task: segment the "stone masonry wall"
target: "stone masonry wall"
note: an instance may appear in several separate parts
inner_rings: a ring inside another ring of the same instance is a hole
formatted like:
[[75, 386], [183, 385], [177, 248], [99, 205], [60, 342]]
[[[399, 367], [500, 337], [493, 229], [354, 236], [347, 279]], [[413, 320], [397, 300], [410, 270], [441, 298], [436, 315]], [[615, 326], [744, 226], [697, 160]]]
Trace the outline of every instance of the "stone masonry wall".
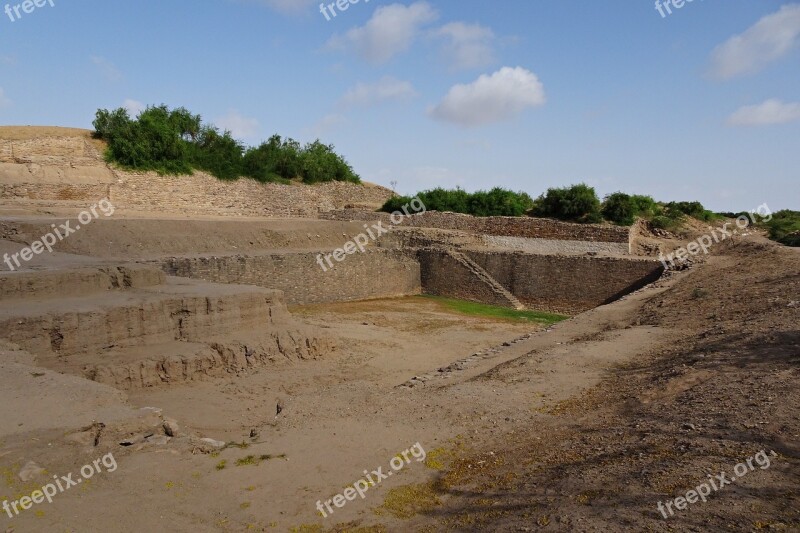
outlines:
[[663, 266], [656, 260], [572, 256], [536, 255], [519, 252], [506, 253], [469, 251], [465, 253], [497, 280], [502, 285], [526, 305], [534, 309], [548, 310], [572, 314], [584, 311], [615, 300], [622, 296], [658, 279], [663, 272]]
[[430, 249], [420, 249], [417, 254], [420, 262], [422, 289], [425, 294], [479, 302], [501, 306], [508, 306], [508, 302], [496, 294], [488, 284], [484, 283], [479, 279], [469, 269], [442, 250]]
[[[457, 230], [488, 235], [542, 239], [620, 243], [628, 246], [630, 242], [630, 229], [617, 226], [567, 223], [549, 219], [525, 217], [475, 217], [463, 214], [429, 211], [406, 217], [396, 226], [435, 228], [449, 230]], [[381, 221], [386, 225], [392, 225], [389, 214], [352, 209], [345, 209], [319, 213], [321, 218], [329, 220], [350, 221]]]
[[320, 209], [332, 209], [344, 207], [349, 202], [370, 203], [378, 206], [391, 196], [391, 191], [382, 187], [371, 185], [361, 185], [343, 182], [330, 182], [311, 186], [303, 185], [263, 184], [250, 179], [225, 182], [202, 172], [197, 172], [192, 176], [160, 176], [154, 173], [117, 172], [119, 182], [111, 186], [111, 201], [116, 206], [129, 209], [176, 211], [193, 214], [210, 214], [255, 216], [316, 218]]
[[12, 203], [23, 203], [28, 201], [45, 202], [56, 206], [65, 201], [94, 203], [106, 196], [120, 209], [203, 215], [215, 215], [316, 218], [319, 209], [330, 210], [353, 206], [376, 210], [394, 194], [387, 188], [367, 183], [362, 185], [342, 182], [330, 182], [310, 186], [302, 185], [262, 184], [250, 179], [223, 181], [201, 171], [189, 176], [161, 176], [154, 172], [140, 173], [110, 168], [102, 158], [102, 144], [91, 140], [87, 134], [80, 136], [46, 136], [27, 139], [0, 139], [0, 199]]
[[247, 256], [242, 255], [168, 258], [161, 262], [163, 269], [170, 275], [202, 279], [222, 283], [250, 284], [284, 291], [287, 303], [296, 305], [348, 301], [405, 296], [419, 294], [421, 289], [419, 264], [400, 252], [380, 249], [370, 249], [365, 252], [347, 256], [342, 263], [333, 262], [334, 267], [325, 271], [318, 265], [316, 253], [275, 253]]

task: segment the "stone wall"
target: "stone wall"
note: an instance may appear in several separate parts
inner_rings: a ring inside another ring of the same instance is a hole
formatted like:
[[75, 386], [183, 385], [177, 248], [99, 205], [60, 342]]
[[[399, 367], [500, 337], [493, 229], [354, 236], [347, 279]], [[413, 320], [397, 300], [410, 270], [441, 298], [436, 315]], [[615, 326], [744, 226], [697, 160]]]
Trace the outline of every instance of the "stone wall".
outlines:
[[[406, 217], [396, 226], [433, 228], [464, 231], [487, 235], [541, 239], [619, 243], [628, 246], [630, 242], [630, 229], [611, 225], [578, 224], [562, 222], [556, 220], [526, 217], [475, 217], [463, 214], [429, 211]], [[343, 221], [381, 221], [386, 225], [392, 225], [389, 214], [353, 209], [344, 209], [320, 213], [320, 218]]]
[[620, 255], [629, 255], [629, 245], [625, 243], [601, 242], [545, 239], [537, 239], [488, 235], [482, 235], [482, 244], [487, 247], [507, 249], [538, 254], [581, 254], [594, 253]]
[[646, 259], [545, 255], [535, 255], [518, 252], [506, 253], [468, 251], [467, 255], [477, 263], [522, 302], [531, 308], [575, 314], [615, 300], [658, 279], [663, 272], [663, 267], [659, 261]]
[[[664, 270], [658, 261], [573, 256], [535, 255], [518, 252], [483, 252], [467, 251], [462, 253], [474, 261], [496, 281], [530, 309], [575, 314], [612, 301], [657, 279]], [[462, 267], [444, 250], [427, 249], [418, 251], [421, 264], [423, 291], [427, 294], [431, 294], [489, 303], [496, 303], [497, 297], [485, 284], [476, 283], [468, 269]]]
[[141, 210], [159, 210], [192, 214], [212, 214], [246, 216], [293, 217], [316, 218], [320, 209], [337, 209], [353, 202], [378, 205], [384, 203], [392, 194], [388, 189], [370, 184], [361, 185], [343, 182], [330, 182], [311, 186], [303, 185], [262, 184], [250, 179], [242, 179], [230, 182], [222, 181], [200, 171], [191, 176], [160, 176], [154, 173], [116, 172], [120, 182], [111, 186], [111, 200], [114, 205], [122, 208]]
[[[262, 184], [250, 179], [223, 181], [201, 171], [189, 176], [161, 176], [153, 172], [141, 173], [109, 168], [102, 156], [103, 144], [89, 138], [89, 131], [80, 135], [46, 136], [23, 139], [0, 139], [0, 199], [12, 203], [23, 203], [27, 201], [48, 202], [55, 206], [64, 201], [77, 201], [93, 203], [105, 197], [109, 197], [117, 208], [155, 212], [213, 215], [316, 218], [320, 209], [330, 210], [353, 206], [376, 210], [394, 194], [388, 188], [366, 183], [362, 185], [342, 182], [331, 182], [309, 186], [303, 185]], [[29, 134], [34, 136], [36, 128], [32, 128]]]
[[422, 289], [425, 294], [478, 302], [507, 307], [510, 306], [508, 300], [488, 283], [483, 280], [452, 254], [442, 250], [432, 249], [420, 249], [417, 254], [420, 262]]
[[341, 264], [333, 261], [334, 267], [324, 272], [317, 262], [317, 253], [310, 252], [194, 257], [172, 257], [160, 262], [168, 275], [202, 279], [222, 283], [247, 284], [282, 290], [288, 304], [313, 304], [405, 296], [419, 294], [421, 289], [419, 264], [400, 252], [380, 249], [370, 249], [365, 252], [347, 256]]

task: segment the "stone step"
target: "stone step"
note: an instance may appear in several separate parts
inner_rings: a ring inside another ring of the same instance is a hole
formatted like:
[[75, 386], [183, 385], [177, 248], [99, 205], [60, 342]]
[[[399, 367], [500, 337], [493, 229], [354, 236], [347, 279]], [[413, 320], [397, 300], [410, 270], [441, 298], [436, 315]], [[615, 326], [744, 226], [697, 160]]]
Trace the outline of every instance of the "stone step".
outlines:
[[59, 372], [73, 374], [124, 389], [138, 388], [203, 379], [234, 373], [239, 373], [280, 361], [316, 359], [334, 349], [333, 344], [315, 330], [296, 323], [288, 313], [281, 291], [243, 285], [224, 285], [167, 276], [165, 284], [55, 299], [0, 300], [0, 330], [2, 338], [35, 355], [38, 365]]
[[12, 299], [53, 298], [76, 297], [118, 289], [122, 290], [156, 286], [165, 283], [166, 275], [159, 269], [152, 266], [132, 264], [63, 269], [25, 270], [0, 272], [0, 300]]
[[164, 285], [57, 299], [4, 300], [0, 302], [0, 331], [5, 338], [40, 357], [64, 357], [87, 352], [100, 352], [114, 346], [158, 344], [175, 340], [194, 341], [216, 335], [226, 335], [233, 331], [256, 329], [264, 330], [279, 321], [289, 321], [282, 292], [249, 286], [222, 285], [180, 278], [168, 278]]
[[492, 288], [492, 291], [503, 299], [507, 301], [510, 306], [517, 310], [524, 310], [527, 308], [517, 298], [498, 282], [487, 272], [479, 265], [465, 254], [451, 250], [447, 252], [451, 257], [463, 265], [484, 283]]

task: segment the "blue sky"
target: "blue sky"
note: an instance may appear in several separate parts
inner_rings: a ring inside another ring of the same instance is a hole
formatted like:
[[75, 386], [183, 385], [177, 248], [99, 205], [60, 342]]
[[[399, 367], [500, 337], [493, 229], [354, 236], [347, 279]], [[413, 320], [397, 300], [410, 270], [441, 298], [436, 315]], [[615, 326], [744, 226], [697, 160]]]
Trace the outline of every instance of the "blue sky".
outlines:
[[159, 103], [187, 107], [253, 145], [275, 133], [305, 141], [319, 138], [336, 146], [364, 179], [386, 185], [396, 180], [398, 192], [409, 193], [436, 186], [482, 189], [500, 186], [537, 195], [552, 187], [586, 181], [604, 195], [618, 190], [651, 195], [660, 200], [699, 200], [714, 210], [751, 210], [765, 202], [774, 210], [800, 207], [800, 3], [770, 0], [695, 0], [661, 15], [651, 0], [536, 0], [360, 1], [326, 20], [316, 0], [248, 0], [146, 1], [53, 0], [17, 19], [13, 8], [22, 1], [0, 1], [12, 14], [0, 13], [0, 124], [90, 127], [96, 109]]

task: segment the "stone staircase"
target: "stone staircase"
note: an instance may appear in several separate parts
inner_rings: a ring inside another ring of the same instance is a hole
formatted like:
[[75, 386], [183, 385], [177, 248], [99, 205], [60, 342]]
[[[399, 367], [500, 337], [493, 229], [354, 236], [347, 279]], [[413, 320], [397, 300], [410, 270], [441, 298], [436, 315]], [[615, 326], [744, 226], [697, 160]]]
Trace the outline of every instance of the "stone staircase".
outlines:
[[493, 293], [501, 300], [508, 302], [508, 306], [512, 307], [517, 310], [525, 310], [526, 306], [498, 282], [487, 272], [474, 261], [466, 255], [460, 252], [449, 250], [446, 253], [453, 259], [465, 267], [482, 283], [490, 288]]

